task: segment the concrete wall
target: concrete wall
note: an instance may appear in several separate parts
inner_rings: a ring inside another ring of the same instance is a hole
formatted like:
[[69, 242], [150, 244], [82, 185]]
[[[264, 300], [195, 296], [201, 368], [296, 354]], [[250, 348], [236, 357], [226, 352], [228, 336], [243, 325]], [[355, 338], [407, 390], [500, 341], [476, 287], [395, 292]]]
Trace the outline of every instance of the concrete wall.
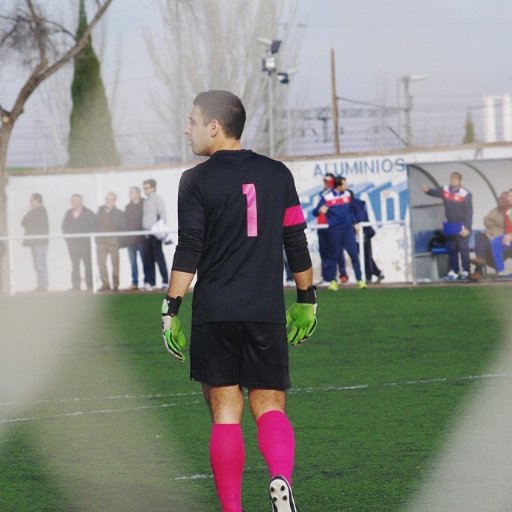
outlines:
[[[496, 192], [512, 187], [512, 146], [486, 149], [478, 154], [471, 148], [431, 152], [381, 155], [347, 156], [292, 160], [285, 162], [293, 172], [303, 208], [310, 226], [315, 226], [316, 221], [311, 214], [321, 190], [323, 175], [327, 172], [346, 176], [351, 189], [368, 204], [370, 220], [385, 224], [378, 228], [374, 243], [374, 253], [377, 263], [383, 270], [388, 282], [411, 281], [412, 271], [410, 228], [414, 234], [418, 229], [437, 228], [442, 221], [442, 210], [439, 202], [424, 195], [420, 189], [426, 179], [424, 174], [411, 168], [407, 171], [408, 164], [422, 166], [441, 183], [445, 183], [450, 172], [457, 169], [464, 175], [464, 184], [475, 194], [475, 227], [480, 226], [484, 214], [494, 206], [493, 187]], [[49, 174], [36, 174], [11, 177], [7, 188], [9, 235], [16, 236], [24, 234], [19, 221], [27, 211], [29, 197], [34, 191], [42, 194], [49, 214], [50, 234], [60, 235], [62, 218], [69, 207], [70, 196], [77, 192], [84, 196], [85, 205], [94, 211], [103, 204], [106, 193], [112, 191], [118, 195], [118, 205], [122, 210], [128, 202], [128, 191], [131, 186], [141, 186], [145, 179], [152, 178], [158, 181], [158, 193], [165, 199], [168, 216], [168, 224], [171, 229], [177, 229], [177, 195], [179, 179], [183, 170], [193, 164], [164, 168], [123, 169], [107, 171], [83, 171]], [[35, 276], [29, 250], [21, 246], [21, 240], [10, 243], [11, 257], [11, 276], [14, 291], [29, 291], [35, 287]], [[64, 290], [70, 288], [70, 264], [65, 243], [62, 239], [51, 240], [49, 251], [50, 290]], [[121, 251], [121, 288], [130, 285], [130, 272], [126, 250]], [[316, 231], [308, 233], [312, 253], [316, 278], [320, 278]], [[491, 183], [491, 188], [480, 174], [461, 161], [477, 166]], [[174, 248], [165, 245], [165, 254], [169, 264], [172, 260]]]

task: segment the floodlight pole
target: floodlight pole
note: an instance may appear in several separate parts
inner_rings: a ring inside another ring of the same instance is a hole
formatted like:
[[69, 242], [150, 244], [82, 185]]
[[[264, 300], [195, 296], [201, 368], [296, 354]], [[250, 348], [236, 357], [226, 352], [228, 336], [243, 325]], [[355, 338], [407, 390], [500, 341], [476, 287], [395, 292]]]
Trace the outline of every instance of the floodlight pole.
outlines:
[[274, 55], [278, 53], [281, 44], [281, 40], [273, 40], [262, 38], [258, 38], [258, 42], [266, 46], [267, 48], [267, 56], [263, 58], [263, 65], [262, 70], [268, 73], [268, 118], [269, 140], [269, 156], [273, 156], [275, 151], [274, 130], [274, 106], [273, 83], [272, 77], [276, 69], [276, 61]]
[[268, 104], [269, 114], [268, 112], [269, 120], [269, 125], [268, 123], [269, 131], [269, 156], [273, 158], [275, 150], [274, 125], [274, 103], [273, 90], [272, 75], [272, 71], [268, 71]]

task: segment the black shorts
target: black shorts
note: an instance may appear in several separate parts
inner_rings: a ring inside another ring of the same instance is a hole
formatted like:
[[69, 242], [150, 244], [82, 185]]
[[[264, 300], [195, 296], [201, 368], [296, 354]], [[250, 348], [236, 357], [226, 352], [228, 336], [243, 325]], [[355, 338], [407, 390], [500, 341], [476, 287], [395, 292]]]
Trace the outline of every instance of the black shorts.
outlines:
[[288, 360], [288, 350], [285, 325], [259, 322], [217, 322], [192, 326], [190, 350], [190, 379], [214, 386], [238, 385], [249, 388], [285, 390], [290, 387]]

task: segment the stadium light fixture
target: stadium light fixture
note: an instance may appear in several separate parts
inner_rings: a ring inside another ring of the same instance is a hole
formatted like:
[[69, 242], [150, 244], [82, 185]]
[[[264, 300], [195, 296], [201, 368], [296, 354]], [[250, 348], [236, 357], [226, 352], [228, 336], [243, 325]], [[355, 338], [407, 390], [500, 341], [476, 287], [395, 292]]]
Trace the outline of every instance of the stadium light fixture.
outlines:
[[290, 69], [283, 72], [277, 72], [277, 77], [280, 83], [284, 84], [288, 84], [290, 80], [290, 76], [298, 72], [298, 69], [294, 68]]
[[289, 82], [289, 77], [288, 73], [284, 72], [278, 72], [277, 75], [277, 77], [280, 83], [284, 84], [288, 84]]
[[276, 69], [277, 66], [275, 57], [271, 55], [267, 56], [262, 59], [262, 71], [268, 72], [270, 76]]

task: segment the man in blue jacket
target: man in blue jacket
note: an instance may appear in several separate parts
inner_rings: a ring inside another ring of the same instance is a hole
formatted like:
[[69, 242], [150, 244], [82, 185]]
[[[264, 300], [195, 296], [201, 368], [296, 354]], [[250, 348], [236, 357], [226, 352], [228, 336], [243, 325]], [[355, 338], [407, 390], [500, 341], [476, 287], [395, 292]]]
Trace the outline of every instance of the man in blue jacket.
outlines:
[[357, 287], [361, 289], [366, 288], [366, 284], [362, 279], [361, 271], [355, 235], [357, 213], [357, 209], [352, 191], [348, 190], [345, 177], [336, 176], [334, 187], [325, 192], [321, 197], [317, 206], [313, 211], [313, 215], [317, 216], [321, 213], [325, 215], [329, 226], [328, 231], [328, 244], [327, 263], [325, 271], [325, 277], [330, 283], [327, 288], [334, 291], [338, 289], [336, 277], [336, 268], [340, 252], [346, 250], [351, 259], [357, 282]]
[[[424, 185], [423, 190], [427, 195], [440, 198], [443, 200], [445, 211], [447, 221], [444, 226], [449, 257], [450, 270], [446, 278], [448, 280], [469, 280], [470, 263], [469, 250], [469, 237], [471, 232], [473, 212], [472, 201], [472, 194], [461, 185], [462, 181], [462, 177], [460, 173], [456, 172], [452, 172], [449, 179], [449, 183], [443, 187], [434, 188]], [[459, 275], [460, 268], [459, 261], [459, 252], [461, 262], [462, 270]]]

